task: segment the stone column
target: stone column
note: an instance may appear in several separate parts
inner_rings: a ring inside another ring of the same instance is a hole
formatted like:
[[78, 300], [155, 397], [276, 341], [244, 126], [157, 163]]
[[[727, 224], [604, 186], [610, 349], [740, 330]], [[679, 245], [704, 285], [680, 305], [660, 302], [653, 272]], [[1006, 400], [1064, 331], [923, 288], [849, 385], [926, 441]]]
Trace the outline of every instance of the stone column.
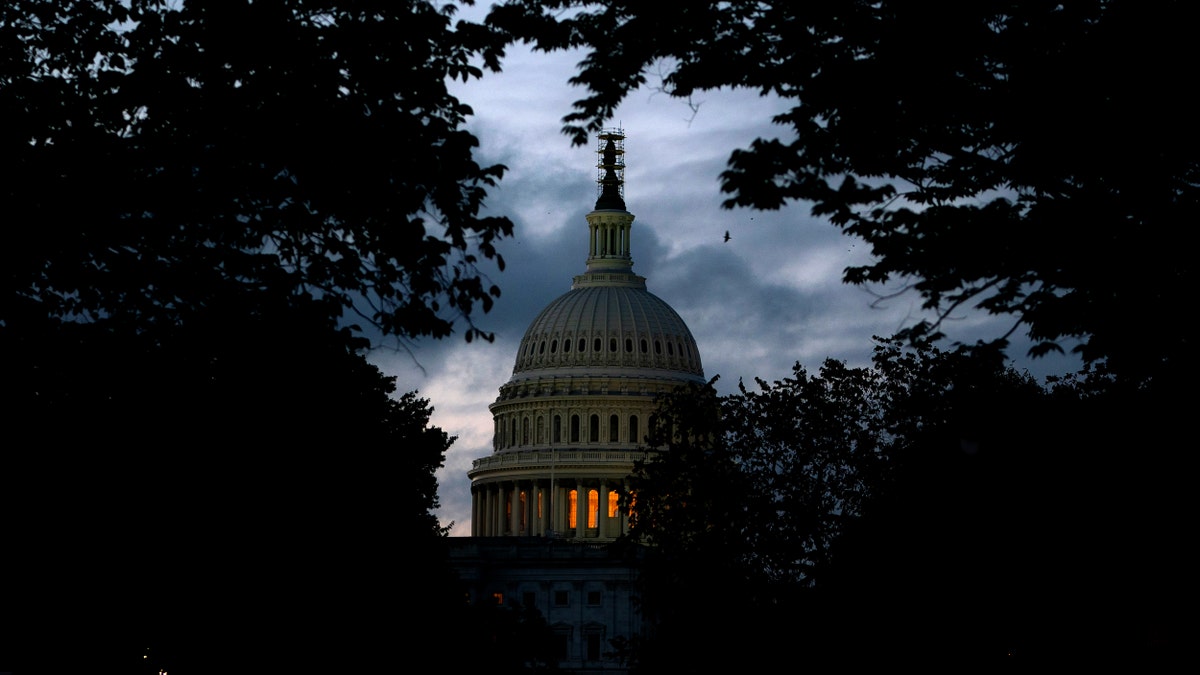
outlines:
[[577, 496], [576, 509], [576, 538], [583, 539], [586, 534], [588, 503], [588, 496], [585, 488], [582, 482], [577, 480], [576, 491]]
[[534, 489], [535, 497], [535, 511], [537, 523], [535, 536], [544, 536], [547, 528], [547, 521], [548, 511], [546, 491], [545, 487], [540, 480], [536, 480]]
[[495, 529], [494, 536], [503, 536], [505, 531], [506, 506], [508, 497], [505, 483], [501, 482], [497, 484], [497, 499], [495, 500], [496, 512], [493, 521]]
[[[628, 534], [629, 530], [629, 517], [628, 508], [620, 510], [620, 530], [621, 534]], [[631, 492], [629, 480], [625, 478], [622, 488], [623, 490], [622, 497], [628, 497]]]
[[607, 479], [601, 478], [598, 494], [598, 511], [597, 515], [598, 535], [601, 538], [606, 538], [609, 534], [608, 497]]
[[521, 514], [520, 493], [520, 486], [517, 481], [513, 481], [512, 483], [507, 512], [509, 517], [509, 528], [512, 536], [517, 536], [520, 532], [520, 518]]
[[524, 511], [525, 533], [528, 537], [538, 534], [537, 510], [537, 489], [536, 480], [530, 482], [529, 486], [526, 493], [526, 502]]
[[481, 522], [480, 515], [480, 494], [478, 488], [472, 486], [471, 494], [472, 500], [471, 517], [472, 519], [471, 536], [480, 536], [479, 527]]
[[479, 485], [479, 521], [474, 523], [470, 527], [482, 537], [486, 537], [488, 532], [491, 532], [491, 527], [487, 526], [488, 516], [491, 512], [487, 507], [487, 499], [492, 493], [491, 489], [486, 485]]

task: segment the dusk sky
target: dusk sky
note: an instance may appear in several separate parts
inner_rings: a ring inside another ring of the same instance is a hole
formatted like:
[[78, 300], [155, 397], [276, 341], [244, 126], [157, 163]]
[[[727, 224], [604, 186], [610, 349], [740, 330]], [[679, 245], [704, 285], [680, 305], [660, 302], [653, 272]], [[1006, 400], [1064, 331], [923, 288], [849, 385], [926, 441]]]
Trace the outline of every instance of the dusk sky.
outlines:
[[[751, 91], [702, 92], [693, 99], [696, 109], [647, 87], [629, 97], [608, 126], [625, 130], [625, 203], [635, 218], [632, 235], [633, 271], [647, 278], [647, 289], [673, 306], [690, 328], [699, 347], [706, 377], [719, 376], [716, 389], [724, 394], [735, 392], [739, 380], [788, 378], [795, 362], [815, 373], [826, 358], [867, 366], [876, 335], [887, 336], [923, 317], [918, 296], [911, 292], [880, 302], [876, 296], [897, 288], [866, 289], [841, 283], [843, 269], [869, 260], [865, 245], [810, 214], [809, 204], [797, 204], [775, 212], [722, 209], [719, 176], [733, 150], [788, 131], [769, 122], [784, 104]], [[584, 92], [567, 84], [582, 53], [536, 54], [517, 45], [503, 62], [504, 72], [453, 89], [476, 112], [467, 125], [480, 141], [480, 164], [503, 163], [510, 169], [488, 200], [488, 211], [511, 218], [516, 233], [498, 245], [507, 265], [505, 272], [488, 271], [503, 293], [490, 313], [476, 316], [476, 325], [495, 334], [495, 342], [465, 342], [461, 334], [411, 345], [411, 354], [381, 347], [369, 356], [387, 375], [397, 376], [398, 393], [416, 389], [435, 408], [431, 422], [456, 438], [438, 475], [441, 519], [454, 536], [470, 536], [470, 485], [466, 474], [473, 460], [491, 454], [492, 417], [488, 409], [512, 371], [519, 341], [542, 307], [570, 289], [572, 277], [585, 271], [587, 214], [596, 203], [596, 144], [575, 148], [561, 131], [561, 119]], [[1002, 335], [1012, 320], [963, 314], [945, 328], [952, 338], [965, 341]], [[1015, 335], [1014, 364], [1038, 376], [1075, 370], [1073, 360], [1023, 358], [1027, 343]]]

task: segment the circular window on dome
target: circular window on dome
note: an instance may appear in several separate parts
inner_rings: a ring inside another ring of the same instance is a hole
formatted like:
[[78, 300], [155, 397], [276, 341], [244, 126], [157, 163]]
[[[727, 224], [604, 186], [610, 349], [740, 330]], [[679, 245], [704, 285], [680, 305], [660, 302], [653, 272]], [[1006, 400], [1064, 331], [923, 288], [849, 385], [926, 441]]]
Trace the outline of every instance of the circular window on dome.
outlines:
[[648, 345], [647, 340], [643, 338], [640, 341], [640, 351], [644, 354], [648, 352]]
[[569, 353], [571, 349], [571, 340], [566, 338], [563, 342], [563, 349], [564, 353]]
[[625, 338], [625, 352], [633, 352], [633, 342], [631, 338]]
[[662, 351], [662, 346], [660, 341], [656, 340], [655, 341], [654, 345], [655, 347], [655, 354], [657, 355], [661, 355]]
[[579, 338], [577, 351], [583, 353], [586, 349], [586, 342], [585, 338]]
[[[673, 343], [668, 342], [667, 345], [667, 352], [669, 356], [673, 356], [674, 354]], [[552, 350], [553, 352], [553, 347]]]
[[609, 352], [618, 352], [617, 345], [617, 340], [615, 337], [611, 337], [609, 343]]
[[553, 340], [550, 344], [550, 353], [553, 354], [557, 352], [557, 348], [558, 342], [557, 340]]
[[546, 346], [546, 344], [544, 340], [540, 342], [539, 347], [538, 353], [540, 354], [544, 354]]

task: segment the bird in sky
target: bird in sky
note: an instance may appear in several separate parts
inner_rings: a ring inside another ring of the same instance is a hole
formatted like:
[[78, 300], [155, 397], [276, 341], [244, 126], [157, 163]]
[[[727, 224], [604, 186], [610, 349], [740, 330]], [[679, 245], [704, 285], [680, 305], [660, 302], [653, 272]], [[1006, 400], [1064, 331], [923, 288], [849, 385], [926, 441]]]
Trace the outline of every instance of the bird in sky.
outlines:
[[725, 231], [724, 237], [724, 241], [727, 242], [729, 241], [731, 237], [729, 231]]

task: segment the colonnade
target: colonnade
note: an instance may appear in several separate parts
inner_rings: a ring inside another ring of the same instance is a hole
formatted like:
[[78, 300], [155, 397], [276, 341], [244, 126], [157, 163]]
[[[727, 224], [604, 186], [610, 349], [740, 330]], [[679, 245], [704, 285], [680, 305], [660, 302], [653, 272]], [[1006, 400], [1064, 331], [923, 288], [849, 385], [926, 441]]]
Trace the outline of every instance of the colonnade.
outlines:
[[474, 486], [472, 490], [472, 536], [548, 536], [581, 539], [590, 538], [610, 540], [628, 532], [628, 516], [618, 505], [620, 496], [629, 490], [627, 480], [614, 478], [584, 479], [565, 478], [556, 480], [531, 478], [489, 482]]

